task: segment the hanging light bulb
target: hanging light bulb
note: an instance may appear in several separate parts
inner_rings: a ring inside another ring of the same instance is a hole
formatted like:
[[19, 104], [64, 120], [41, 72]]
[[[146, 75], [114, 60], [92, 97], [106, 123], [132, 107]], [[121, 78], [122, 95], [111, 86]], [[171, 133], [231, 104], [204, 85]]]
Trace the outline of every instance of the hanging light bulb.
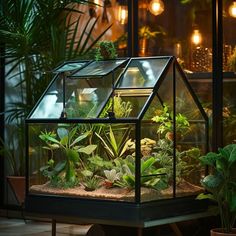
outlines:
[[234, 1], [229, 7], [229, 15], [235, 18], [236, 18], [236, 1]]
[[94, 3], [98, 5], [102, 5], [101, 4], [100, 0], [94, 0]]
[[122, 5], [124, 6], [119, 6], [118, 11], [118, 20], [120, 23], [121, 24], [125, 24], [127, 23], [128, 15], [128, 11], [127, 6], [126, 6]]
[[116, 17], [117, 19], [120, 23], [121, 24], [123, 25], [127, 23], [128, 19], [128, 7], [126, 3], [126, 1], [119, 1], [118, 3], [117, 1], [116, 13]]
[[201, 44], [202, 40], [202, 36], [198, 29], [195, 29], [193, 32], [191, 39], [192, 43], [196, 45], [197, 45]]
[[161, 14], [164, 10], [164, 2], [163, 4], [162, 0], [153, 0], [149, 3], [149, 7], [148, 7], [150, 12], [154, 15], [156, 16]]

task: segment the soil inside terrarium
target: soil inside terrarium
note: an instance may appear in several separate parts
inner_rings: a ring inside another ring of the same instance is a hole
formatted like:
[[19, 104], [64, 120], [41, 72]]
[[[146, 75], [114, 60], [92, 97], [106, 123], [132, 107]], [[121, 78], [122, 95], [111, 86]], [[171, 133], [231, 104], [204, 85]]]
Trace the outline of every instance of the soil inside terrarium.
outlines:
[[[82, 185], [72, 188], [65, 188], [67, 189], [51, 187], [50, 183], [46, 183], [41, 185], [34, 185], [30, 187], [30, 192], [36, 194], [44, 194], [68, 196], [88, 198], [103, 199], [115, 200], [122, 201], [129, 201], [131, 202], [135, 200], [135, 191], [133, 188], [132, 190], [125, 188], [121, 188], [117, 187], [107, 188], [103, 186], [93, 191], [86, 191]], [[141, 187], [141, 200], [142, 202], [155, 200], [167, 198], [173, 198], [173, 187], [171, 186], [164, 190], [158, 191], [154, 189], [145, 187]], [[181, 181], [176, 187], [176, 193], [178, 197], [183, 196], [195, 195], [203, 191], [203, 188], [192, 184], [186, 181]]]

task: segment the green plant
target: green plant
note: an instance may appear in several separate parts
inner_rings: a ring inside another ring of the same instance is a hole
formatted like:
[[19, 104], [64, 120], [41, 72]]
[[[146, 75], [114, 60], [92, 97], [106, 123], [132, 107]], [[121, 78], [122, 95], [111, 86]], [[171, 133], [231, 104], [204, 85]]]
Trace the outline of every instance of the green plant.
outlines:
[[128, 142], [131, 131], [131, 128], [119, 128], [119, 133], [120, 135], [120, 131], [124, 131], [120, 137], [116, 135], [114, 135], [114, 133], [111, 126], [110, 125], [108, 135], [105, 129], [102, 134], [95, 133], [98, 138], [99, 138], [104, 149], [107, 155], [110, 160], [113, 160], [117, 158], [122, 158], [127, 149], [127, 147], [126, 143]]
[[[167, 188], [166, 173], [164, 168], [156, 168], [154, 164], [155, 164], [157, 160], [153, 157], [147, 157], [141, 159], [141, 166], [140, 170], [141, 180], [141, 186], [150, 187], [155, 189], [159, 191], [163, 189]], [[122, 161], [118, 165], [121, 167], [122, 171], [122, 176], [119, 181], [118, 179], [114, 184], [120, 187], [126, 187], [132, 189], [136, 188], [135, 187], [135, 159], [134, 157], [129, 155]]]
[[117, 172], [116, 169], [112, 169], [110, 170], [104, 170], [104, 173], [106, 178], [104, 182], [104, 186], [108, 188], [113, 187], [115, 183], [115, 182], [120, 180], [122, 174], [121, 172]]
[[203, 166], [209, 166], [211, 169], [211, 173], [206, 176], [202, 179], [201, 183], [206, 189], [209, 193], [205, 194], [203, 193], [198, 196], [198, 199], [209, 199], [213, 200], [217, 202], [220, 215], [221, 219], [221, 225], [224, 232], [229, 233], [231, 232], [235, 222], [236, 218], [236, 164], [236, 144], [230, 144], [222, 148], [219, 148], [218, 152], [210, 152], [200, 158], [201, 162]]
[[230, 71], [234, 71], [235, 73], [236, 69], [236, 48], [234, 48], [232, 55], [229, 57], [228, 62], [228, 66]]
[[101, 181], [98, 177], [94, 176], [86, 176], [88, 177], [84, 177], [83, 180], [83, 184], [85, 188], [86, 191], [93, 191], [99, 188], [100, 186]]
[[109, 41], [101, 41], [100, 43], [99, 41], [95, 54], [95, 59], [98, 60], [99, 60], [116, 59], [117, 57], [116, 49], [113, 42]]
[[108, 112], [112, 110], [112, 106], [113, 107], [113, 111], [116, 118], [122, 118], [129, 117], [129, 116], [132, 111], [132, 105], [130, 101], [123, 101], [119, 93], [113, 97], [109, 99], [109, 101], [103, 110], [102, 115], [101, 113], [100, 117], [106, 117], [108, 116]]
[[[158, 115], [155, 116], [151, 119], [159, 125], [157, 129], [157, 133], [162, 134], [168, 138], [168, 134], [171, 133], [173, 133], [173, 112], [171, 112], [166, 104], [164, 104], [163, 107], [163, 109], [157, 111]], [[186, 117], [183, 115], [179, 113], [175, 115], [175, 125], [176, 135], [180, 135], [181, 136], [185, 134], [189, 130], [190, 126], [190, 125]]]
[[88, 146], [80, 145], [79, 144], [81, 141], [89, 137], [90, 133], [91, 132], [87, 132], [83, 134], [78, 135], [77, 130], [78, 132], [78, 127], [77, 126], [70, 128], [70, 130], [63, 127], [57, 128], [57, 134], [53, 132], [46, 132], [48, 131], [42, 132], [38, 137], [45, 142], [46, 142], [47, 146], [42, 147], [49, 151], [50, 149], [51, 155], [50, 159], [54, 160], [55, 159], [53, 154], [55, 150], [59, 149], [63, 151], [64, 156], [63, 160], [58, 162], [55, 166], [53, 165], [48, 165], [41, 167], [41, 171], [46, 172], [50, 167], [50, 175], [46, 174], [50, 177], [52, 172], [54, 179], [59, 180], [63, 183], [69, 183], [72, 185], [78, 183], [77, 177], [76, 168], [79, 163], [83, 166], [83, 162], [81, 156], [83, 154], [89, 155], [93, 153], [93, 152], [97, 147], [97, 145], [86, 145]]
[[[181, 183], [184, 179], [188, 180], [192, 173], [195, 172], [200, 171], [200, 164], [199, 160], [200, 152], [199, 148], [194, 147], [187, 150], [180, 151], [177, 149], [175, 150], [176, 160], [176, 168], [175, 172], [176, 176], [176, 182], [177, 184]], [[157, 160], [156, 165], [159, 168], [165, 168], [167, 174], [167, 178], [169, 183], [172, 183], [173, 177], [173, 143], [171, 140], [165, 139], [162, 139], [158, 140], [157, 145], [154, 150], [153, 155], [156, 159]]]
[[139, 30], [139, 37], [143, 39], [148, 39], [157, 37], [158, 34], [162, 34], [165, 35], [165, 33], [163, 29], [162, 29], [159, 31], [151, 31], [150, 27], [148, 26], [142, 26]]

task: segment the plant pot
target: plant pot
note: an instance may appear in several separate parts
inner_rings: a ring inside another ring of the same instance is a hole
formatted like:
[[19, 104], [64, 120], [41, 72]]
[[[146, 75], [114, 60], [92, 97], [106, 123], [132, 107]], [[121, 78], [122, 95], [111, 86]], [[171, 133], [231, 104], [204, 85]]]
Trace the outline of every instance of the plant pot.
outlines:
[[25, 197], [25, 176], [7, 176], [7, 180], [11, 188], [14, 193], [17, 200], [20, 205], [22, 205], [24, 203]]
[[236, 228], [232, 229], [232, 232], [228, 233], [223, 232], [223, 229], [221, 228], [216, 228], [214, 229], [213, 229], [209, 232], [211, 232], [211, 236], [236, 236]]
[[147, 52], [148, 42], [146, 38], [141, 38], [139, 41], [139, 56], [146, 56]]

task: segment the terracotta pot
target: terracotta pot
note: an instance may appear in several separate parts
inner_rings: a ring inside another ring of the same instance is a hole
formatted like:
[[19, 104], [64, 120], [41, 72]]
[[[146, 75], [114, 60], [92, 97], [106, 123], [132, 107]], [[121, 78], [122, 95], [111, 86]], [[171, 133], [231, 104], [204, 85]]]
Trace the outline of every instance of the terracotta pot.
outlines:
[[216, 228], [214, 229], [213, 229], [209, 232], [211, 232], [211, 236], [236, 236], [236, 228], [233, 229], [231, 233], [225, 233], [221, 231], [223, 231], [222, 228]]
[[7, 180], [14, 193], [17, 200], [20, 205], [24, 203], [25, 197], [25, 177], [23, 176], [7, 176]]

